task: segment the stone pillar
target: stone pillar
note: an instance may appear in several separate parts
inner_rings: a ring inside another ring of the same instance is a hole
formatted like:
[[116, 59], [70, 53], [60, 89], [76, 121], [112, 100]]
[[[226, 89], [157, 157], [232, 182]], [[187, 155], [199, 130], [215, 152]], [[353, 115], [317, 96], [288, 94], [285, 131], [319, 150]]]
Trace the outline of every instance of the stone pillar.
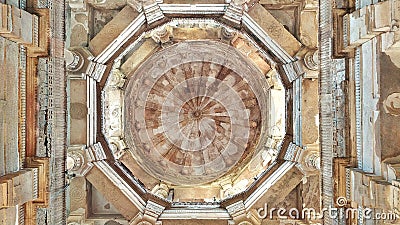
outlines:
[[304, 65], [305, 65], [307, 69], [314, 71], [315, 71], [319, 70], [319, 66], [320, 62], [319, 58], [319, 54], [318, 50], [311, 50], [313, 51], [308, 51], [305, 55], [303, 61], [304, 59]]

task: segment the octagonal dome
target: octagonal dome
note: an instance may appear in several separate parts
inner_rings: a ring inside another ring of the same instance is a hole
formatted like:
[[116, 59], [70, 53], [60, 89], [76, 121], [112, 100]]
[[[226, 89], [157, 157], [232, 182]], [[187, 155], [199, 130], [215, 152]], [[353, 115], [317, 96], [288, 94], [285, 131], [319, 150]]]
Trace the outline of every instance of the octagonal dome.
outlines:
[[158, 52], [145, 61], [133, 74], [128, 74], [129, 82], [125, 90], [125, 136], [130, 150], [144, 170], [159, 179], [178, 185], [193, 185], [211, 182], [224, 174], [241, 162], [257, 148], [265, 144], [266, 138], [260, 139], [260, 135], [265, 135], [265, 127], [268, 109], [267, 105], [266, 78], [254, 65], [239, 52], [231, 46], [219, 42], [207, 41], [184, 41], [169, 47]]

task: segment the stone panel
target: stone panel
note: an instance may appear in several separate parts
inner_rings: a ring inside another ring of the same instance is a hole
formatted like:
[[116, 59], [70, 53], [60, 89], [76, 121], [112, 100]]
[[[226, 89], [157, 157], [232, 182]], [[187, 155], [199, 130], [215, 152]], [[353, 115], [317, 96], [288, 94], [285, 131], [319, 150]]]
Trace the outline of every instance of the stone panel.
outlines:
[[86, 177], [89, 182], [101, 193], [103, 194], [104, 198], [108, 201], [127, 219], [132, 219], [139, 211], [131, 201], [123, 194], [121, 190], [110, 181], [105, 174], [104, 174], [96, 167], [95, 167], [89, 171]]
[[114, 40], [139, 14], [136, 10], [128, 6], [125, 6], [110, 22], [106, 24], [102, 30], [91, 40], [89, 44], [89, 48], [93, 55], [96, 56], [99, 54]]
[[263, 30], [273, 39], [285, 50], [287, 51], [289, 55], [293, 56], [301, 49], [301, 44], [289, 31], [285, 29], [283, 25], [276, 20], [263, 6], [259, 4], [255, 4], [249, 11], [248, 13]]

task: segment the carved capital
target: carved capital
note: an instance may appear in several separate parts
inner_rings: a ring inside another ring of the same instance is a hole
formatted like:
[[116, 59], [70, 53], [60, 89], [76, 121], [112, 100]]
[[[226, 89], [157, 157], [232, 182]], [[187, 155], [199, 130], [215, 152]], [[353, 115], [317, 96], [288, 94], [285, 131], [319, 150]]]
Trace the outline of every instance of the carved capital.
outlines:
[[308, 51], [305, 55], [303, 61], [304, 59], [304, 65], [305, 65], [307, 69], [311, 70], [316, 71], [319, 69], [320, 60], [319, 59], [319, 54], [318, 50], [314, 50], [312, 51]]
[[93, 166], [89, 161], [88, 155], [84, 152], [86, 151], [84, 147], [85, 146], [73, 146], [68, 148], [67, 154], [66, 165], [66, 169], [71, 173], [73, 173], [79, 176], [84, 176]]
[[82, 54], [75, 50], [71, 50], [65, 49], [64, 52], [66, 65], [66, 69], [71, 72], [75, 72], [79, 70], [83, 67], [84, 61]]
[[170, 27], [166, 26], [163, 26], [157, 29], [152, 32], [152, 38], [155, 42], [164, 44], [165, 43], [169, 42], [171, 37], [172, 32]]
[[168, 185], [164, 183], [159, 183], [161, 184], [157, 184], [152, 190], [152, 193], [155, 195], [165, 199], [167, 198], [169, 193], [169, 189]]

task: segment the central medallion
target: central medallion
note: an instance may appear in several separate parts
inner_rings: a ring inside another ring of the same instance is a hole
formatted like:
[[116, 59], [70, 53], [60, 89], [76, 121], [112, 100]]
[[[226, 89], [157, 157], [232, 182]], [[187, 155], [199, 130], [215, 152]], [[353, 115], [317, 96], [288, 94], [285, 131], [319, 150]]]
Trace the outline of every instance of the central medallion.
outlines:
[[[161, 180], [180, 185], [196, 185], [210, 182], [222, 176], [239, 164], [257, 147], [260, 139], [262, 125], [266, 113], [261, 110], [266, 104], [261, 80], [263, 75], [229, 46], [221, 45], [217, 46], [211, 42], [184, 42], [165, 49], [154, 55], [146, 61], [129, 78], [129, 82], [125, 94], [125, 131], [128, 145], [139, 165], [150, 174]], [[230, 57], [225, 56], [231, 51]]]

